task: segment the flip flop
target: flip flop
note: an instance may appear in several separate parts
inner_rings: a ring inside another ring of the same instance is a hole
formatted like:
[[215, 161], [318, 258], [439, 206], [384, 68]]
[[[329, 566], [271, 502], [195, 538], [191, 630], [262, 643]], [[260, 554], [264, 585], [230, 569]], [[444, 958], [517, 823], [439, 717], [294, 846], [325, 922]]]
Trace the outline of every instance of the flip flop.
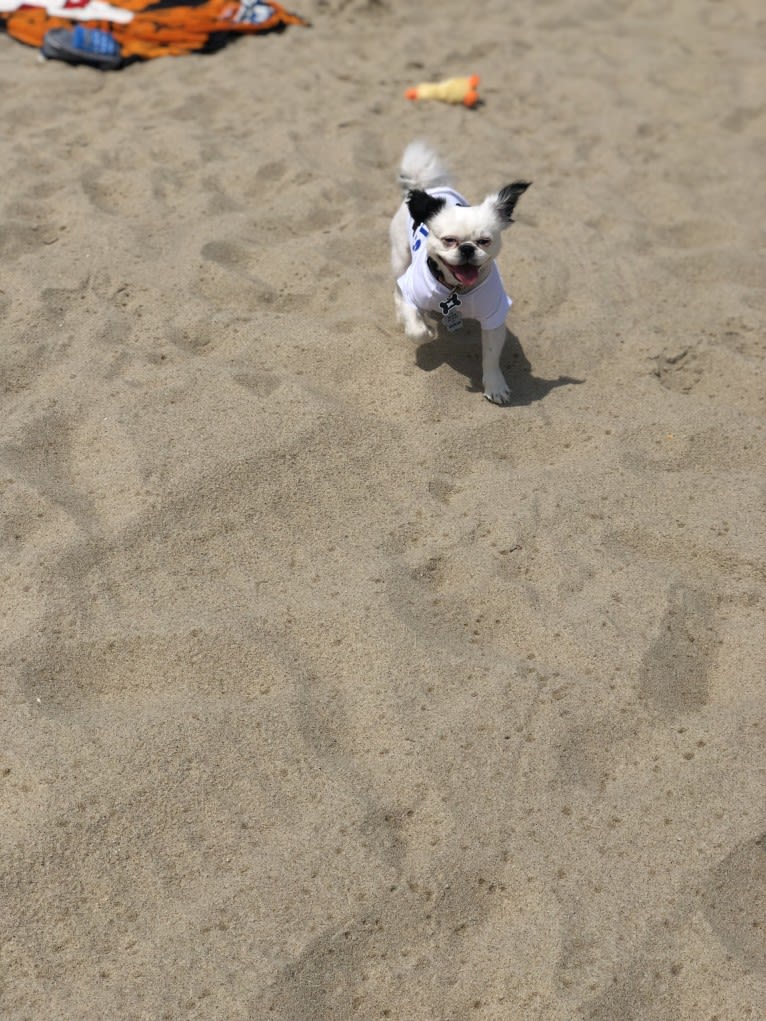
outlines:
[[63, 28], [51, 29], [45, 34], [41, 52], [46, 59], [59, 59], [72, 64], [85, 64], [103, 70], [119, 69], [123, 63], [119, 45], [109, 32], [78, 25], [71, 30]]

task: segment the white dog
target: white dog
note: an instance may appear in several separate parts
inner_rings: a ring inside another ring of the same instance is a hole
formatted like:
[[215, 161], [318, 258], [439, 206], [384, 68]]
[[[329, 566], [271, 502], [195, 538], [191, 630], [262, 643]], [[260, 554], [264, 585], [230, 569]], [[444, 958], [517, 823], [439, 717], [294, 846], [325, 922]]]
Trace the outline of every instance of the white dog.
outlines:
[[510, 390], [499, 365], [505, 338], [505, 320], [512, 301], [505, 292], [495, 260], [501, 246], [501, 234], [512, 222], [513, 208], [530, 183], [518, 180], [486, 198], [480, 205], [472, 206], [451, 186], [449, 176], [437, 154], [423, 141], [415, 141], [404, 150], [398, 179], [405, 199], [392, 220], [390, 231], [392, 267], [396, 280], [395, 297], [397, 312], [408, 337], [419, 343], [436, 337], [434, 316], [440, 317], [450, 333], [460, 328], [464, 319], [477, 319], [481, 326], [484, 397], [501, 406], [510, 402]]

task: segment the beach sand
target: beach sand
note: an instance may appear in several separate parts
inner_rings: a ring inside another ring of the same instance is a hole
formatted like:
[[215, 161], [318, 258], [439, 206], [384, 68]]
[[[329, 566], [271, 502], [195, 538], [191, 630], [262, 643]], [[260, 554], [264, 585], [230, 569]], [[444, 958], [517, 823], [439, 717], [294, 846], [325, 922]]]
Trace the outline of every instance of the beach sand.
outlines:
[[[400, 0], [295, 0], [311, 27], [239, 40], [217, 55], [161, 59], [110, 74], [38, 60], [35, 51], [0, 37], [3, 126], [0, 244], [0, 489], [2, 495], [0, 733], [0, 1016], [7, 1021], [241, 1021], [761, 1021], [766, 1015], [766, 852], [764, 806], [764, 116], [763, 8], [755, 0], [507, 3], [416, 5]], [[504, 361], [515, 401], [503, 410], [481, 398], [476, 330], [414, 348], [394, 320], [387, 234], [402, 148], [419, 136], [441, 149], [471, 201], [518, 177], [531, 180], [499, 261], [513, 304]], [[406, 101], [407, 86], [469, 72], [481, 75], [479, 109]]]

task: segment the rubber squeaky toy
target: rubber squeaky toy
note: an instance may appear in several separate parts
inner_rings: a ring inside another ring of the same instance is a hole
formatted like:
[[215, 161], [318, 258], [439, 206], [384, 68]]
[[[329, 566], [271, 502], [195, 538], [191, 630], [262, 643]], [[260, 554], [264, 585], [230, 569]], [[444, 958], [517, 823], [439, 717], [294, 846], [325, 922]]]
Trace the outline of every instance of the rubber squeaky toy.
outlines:
[[432, 83], [422, 83], [406, 90], [405, 97], [412, 100], [422, 100], [433, 99], [455, 104], [462, 104], [468, 107], [473, 107], [479, 102], [479, 95], [477, 90], [480, 80], [478, 74], [464, 77], [455, 77]]

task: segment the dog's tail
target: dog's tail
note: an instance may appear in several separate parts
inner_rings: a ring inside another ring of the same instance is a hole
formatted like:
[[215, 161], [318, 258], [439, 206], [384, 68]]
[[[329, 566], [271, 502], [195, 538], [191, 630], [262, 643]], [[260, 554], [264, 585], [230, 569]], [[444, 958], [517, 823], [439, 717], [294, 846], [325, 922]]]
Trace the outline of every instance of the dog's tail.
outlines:
[[425, 141], [417, 140], [410, 143], [405, 150], [401, 160], [398, 178], [399, 185], [404, 196], [414, 190], [424, 190], [441, 186], [447, 186], [450, 182], [450, 175], [437, 153]]

